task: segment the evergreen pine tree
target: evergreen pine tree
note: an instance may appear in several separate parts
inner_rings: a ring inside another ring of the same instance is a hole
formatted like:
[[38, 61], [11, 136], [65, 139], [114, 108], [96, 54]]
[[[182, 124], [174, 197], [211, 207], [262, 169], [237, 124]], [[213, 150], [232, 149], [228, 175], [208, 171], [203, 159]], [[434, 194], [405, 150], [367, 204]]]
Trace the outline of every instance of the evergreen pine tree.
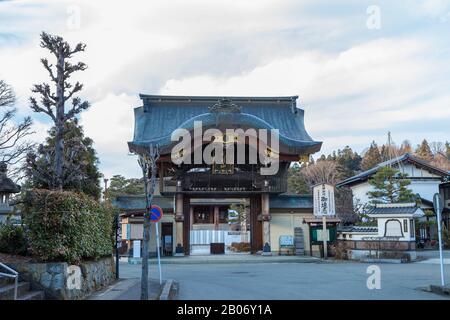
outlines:
[[347, 145], [343, 150], [338, 150], [338, 155], [336, 161], [338, 165], [338, 178], [342, 180], [352, 176], [361, 169], [361, 162], [362, 158]]
[[367, 193], [372, 204], [381, 203], [398, 203], [415, 202], [416, 198], [412, 190], [407, 188], [411, 182], [407, 179], [407, 175], [391, 167], [387, 166], [379, 169], [377, 173], [373, 177], [369, 179], [369, 183], [374, 187], [374, 191], [370, 191]]
[[107, 193], [107, 198], [112, 200], [118, 196], [123, 195], [143, 195], [144, 191], [144, 183], [142, 178], [138, 179], [139, 178], [130, 178], [128, 179], [121, 175], [115, 175], [111, 178]]
[[288, 176], [287, 180], [288, 186], [288, 191], [293, 192], [299, 194], [306, 194], [310, 193], [310, 187], [307, 181], [306, 180], [301, 167], [298, 163], [294, 163], [288, 170]]
[[[55, 67], [45, 58], [41, 59], [41, 63], [48, 72], [55, 89], [51, 92], [51, 86], [47, 83], [33, 85], [32, 92], [40, 94], [40, 104], [35, 97], [30, 97], [30, 106], [33, 111], [46, 114], [54, 123], [54, 161], [52, 161], [52, 181], [49, 182], [49, 188], [62, 190], [65, 183], [63, 180], [65, 175], [70, 175], [70, 172], [63, 172], [64, 164], [64, 138], [65, 122], [69, 121], [89, 107], [89, 103], [76, 96], [83, 89], [83, 85], [79, 82], [72, 84], [68, 82], [73, 73], [80, 71], [84, 71], [87, 67], [83, 62], [72, 64], [69, 60], [75, 54], [84, 52], [86, 45], [82, 43], [78, 43], [75, 47], [71, 47], [62, 37], [51, 35], [42, 31], [40, 45], [54, 55]], [[69, 102], [71, 100], [71, 107], [66, 112]]]
[[[78, 124], [78, 120], [75, 118], [64, 123], [63, 138], [65, 142], [63, 158], [63, 175], [61, 178], [64, 190], [70, 190], [82, 192], [90, 195], [96, 199], [99, 199], [101, 192], [100, 181], [101, 175], [97, 166], [99, 161], [93, 146], [93, 140], [84, 136], [83, 128]], [[54, 126], [49, 132], [49, 136], [46, 140], [44, 144], [41, 144], [36, 152], [29, 153], [27, 157], [26, 170], [29, 181], [32, 187], [49, 189], [51, 188], [55, 173], [54, 169], [55, 156], [56, 130]]]

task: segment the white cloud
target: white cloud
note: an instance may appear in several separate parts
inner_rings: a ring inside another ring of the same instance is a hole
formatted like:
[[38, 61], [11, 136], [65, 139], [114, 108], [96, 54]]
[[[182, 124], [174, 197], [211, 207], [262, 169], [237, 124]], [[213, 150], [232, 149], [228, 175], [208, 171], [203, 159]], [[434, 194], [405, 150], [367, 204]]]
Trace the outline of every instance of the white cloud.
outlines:
[[80, 124], [84, 127], [85, 134], [94, 140], [94, 146], [102, 163], [101, 167], [105, 177], [109, 178], [114, 174], [120, 174], [128, 176], [139, 176], [140, 172], [139, 167], [134, 156], [128, 155], [128, 150], [127, 141], [131, 141], [133, 137], [134, 121], [133, 107], [141, 105], [140, 100], [136, 97], [123, 94], [118, 95], [108, 94], [105, 98], [95, 103], [86, 111], [82, 113]]
[[433, 16], [439, 16], [447, 14], [450, 10], [450, 1], [448, 0], [425, 0], [427, 1], [423, 1], [423, 8], [425, 12]]
[[[161, 91], [165, 94], [254, 95], [299, 95], [301, 100], [307, 107], [309, 120], [306, 124], [318, 134], [336, 130], [336, 126], [343, 127], [347, 130], [376, 129], [385, 129], [400, 122], [424, 119], [431, 120], [444, 117], [450, 117], [450, 98], [446, 93], [434, 90], [435, 83], [430, 83], [428, 79], [439, 72], [427, 58], [426, 53], [432, 48], [427, 44], [414, 39], [398, 41], [400, 40], [377, 40], [353, 47], [335, 55], [326, 55], [315, 52], [303, 52], [288, 59], [277, 60], [238, 76], [223, 78], [208, 76], [200, 76], [182, 79], [170, 79]], [[418, 95], [434, 91], [436, 95], [428, 102], [414, 102]], [[431, 112], [420, 112], [425, 105]]]
[[[315, 139], [324, 141], [324, 151], [349, 144], [363, 147], [372, 140], [381, 138], [388, 129], [400, 137], [414, 140], [414, 134], [423, 136], [427, 131], [414, 132], [403, 127], [422, 120], [432, 128], [434, 122], [450, 118], [449, 68], [449, 47], [446, 41], [447, 31], [444, 24], [433, 25], [428, 16], [441, 17], [449, 11], [449, 0], [432, 0], [408, 3], [415, 9], [402, 10], [401, 6], [382, 2], [383, 28], [376, 32], [366, 29], [366, 7], [358, 1], [348, 1], [335, 12], [332, 3], [321, 1], [269, 0], [253, 1], [168, 0], [116, 2], [111, 1], [34, 0], [0, 2], [0, 77], [13, 85], [19, 97], [18, 108], [21, 115], [29, 114], [28, 99], [32, 84], [49, 80], [38, 60], [47, 53], [39, 46], [38, 34], [43, 30], [61, 35], [71, 43], [81, 41], [87, 44], [86, 52], [73, 57], [87, 63], [89, 68], [73, 78], [86, 84], [82, 94], [93, 106], [80, 117], [87, 135], [94, 139], [101, 162], [101, 169], [109, 176], [116, 173], [132, 176], [140, 175], [135, 157], [127, 156], [127, 143], [133, 136], [133, 107], [140, 105], [137, 93], [203, 95], [300, 95], [300, 104], [306, 111], [306, 127]], [[71, 6], [80, 6], [80, 29], [69, 29], [67, 24], [71, 13], [66, 10]], [[44, 138], [48, 123], [33, 114], [40, 139]], [[423, 23], [415, 30], [404, 32], [413, 11], [415, 21]], [[440, 141], [450, 136], [449, 128], [442, 128]]]

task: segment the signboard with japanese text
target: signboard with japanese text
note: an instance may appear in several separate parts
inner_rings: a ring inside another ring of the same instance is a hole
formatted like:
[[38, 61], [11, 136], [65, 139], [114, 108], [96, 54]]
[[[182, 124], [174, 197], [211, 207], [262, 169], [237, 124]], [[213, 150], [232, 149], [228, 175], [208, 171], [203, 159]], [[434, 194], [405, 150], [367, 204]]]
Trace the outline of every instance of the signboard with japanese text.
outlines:
[[313, 187], [314, 216], [335, 216], [335, 209], [334, 186], [327, 184], [319, 184]]

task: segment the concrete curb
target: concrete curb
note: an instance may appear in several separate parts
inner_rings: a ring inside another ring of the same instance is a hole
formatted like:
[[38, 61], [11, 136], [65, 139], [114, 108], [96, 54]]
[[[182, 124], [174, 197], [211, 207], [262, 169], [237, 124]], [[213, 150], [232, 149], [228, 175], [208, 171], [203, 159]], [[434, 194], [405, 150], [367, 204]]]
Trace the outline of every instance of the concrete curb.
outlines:
[[168, 279], [165, 283], [159, 298], [159, 300], [172, 300], [172, 299], [175, 294], [175, 292], [174, 291], [176, 282], [172, 279]]
[[[251, 259], [247, 260], [243, 259], [242, 260], [222, 259], [201, 259], [177, 258], [165, 260], [161, 260], [161, 264], [167, 265], [168, 264], [178, 264], [182, 265], [201, 264], [247, 264], [270, 263], [321, 263], [325, 262], [324, 260], [317, 258], [287, 259], [278, 259], [273, 257], [267, 257], [260, 259]], [[141, 264], [143, 259], [130, 258], [132, 259], [123, 262], [127, 262], [130, 264]], [[148, 259], [150, 263], [156, 263], [156, 261], [152, 259]]]
[[400, 259], [361, 259], [358, 261], [365, 263], [378, 263], [395, 264], [407, 263], [409, 262], [404, 262]]
[[447, 296], [447, 297], [450, 296], [450, 286], [446, 285], [448, 286], [434, 285], [430, 285], [427, 289], [426, 291], [442, 295]]

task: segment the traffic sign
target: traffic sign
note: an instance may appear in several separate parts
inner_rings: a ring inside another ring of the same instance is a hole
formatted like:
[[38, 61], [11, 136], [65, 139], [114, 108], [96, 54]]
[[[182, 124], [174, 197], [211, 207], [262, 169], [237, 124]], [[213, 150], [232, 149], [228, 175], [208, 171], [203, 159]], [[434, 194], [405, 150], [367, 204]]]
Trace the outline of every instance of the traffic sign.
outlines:
[[156, 222], [160, 221], [163, 216], [163, 209], [156, 205], [152, 205], [149, 211], [149, 217], [151, 222]]

